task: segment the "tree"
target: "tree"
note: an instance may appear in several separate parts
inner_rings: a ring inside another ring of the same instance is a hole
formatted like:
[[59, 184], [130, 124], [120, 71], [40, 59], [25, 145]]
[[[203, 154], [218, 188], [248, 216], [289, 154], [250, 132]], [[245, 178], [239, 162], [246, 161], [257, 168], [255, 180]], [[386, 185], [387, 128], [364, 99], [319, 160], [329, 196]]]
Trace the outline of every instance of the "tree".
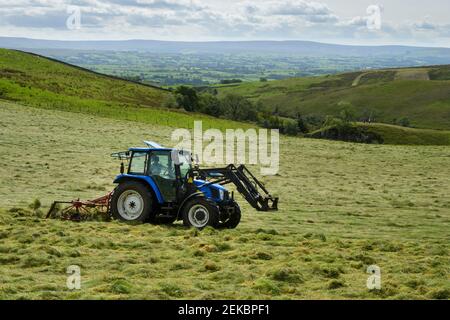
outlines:
[[262, 114], [261, 112], [258, 122], [262, 127], [269, 129], [279, 129], [281, 133], [285, 133], [285, 129], [283, 121], [277, 116], [275, 116], [268, 112], [263, 112]]
[[304, 133], [308, 133], [308, 128], [302, 116], [298, 113], [296, 118], [297, 120], [297, 127], [299, 132]]
[[255, 108], [252, 103], [243, 97], [239, 95], [233, 94], [227, 94], [221, 101], [222, 106], [225, 116], [230, 119], [240, 121], [244, 120], [253, 121], [257, 121], [257, 113]]
[[294, 136], [298, 135], [299, 131], [299, 128], [297, 123], [292, 121], [288, 121], [283, 125], [284, 129], [283, 131], [288, 135]]
[[180, 107], [175, 96], [173, 94], [169, 94], [171, 95], [168, 95], [166, 99], [165, 99], [163, 103], [163, 107], [172, 109], [176, 109], [180, 108]]
[[339, 118], [343, 120], [345, 122], [350, 122], [355, 121], [356, 117], [356, 112], [355, 108], [351, 102], [345, 101], [341, 101], [338, 103], [338, 107], [340, 107], [341, 112], [340, 110]]
[[185, 110], [190, 112], [194, 111], [198, 108], [199, 98], [195, 89], [185, 86], [181, 86], [176, 89], [175, 94], [176, 92], [176, 100], [179, 106], [184, 108]]
[[216, 117], [223, 115], [223, 108], [221, 103], [219, 99], [215, 96], [209, 93], [205, 93], [205, 94], [200, 95], [199, 102], [199, 111], [206, 114]]
[[355, 112], [353, 108], [347, 107], [345, 108], [343, 108], [340, 112], [340, 119], [341, 119], [345, 122], [350, 122], [354, 121], [356, 116], [355, 117]]

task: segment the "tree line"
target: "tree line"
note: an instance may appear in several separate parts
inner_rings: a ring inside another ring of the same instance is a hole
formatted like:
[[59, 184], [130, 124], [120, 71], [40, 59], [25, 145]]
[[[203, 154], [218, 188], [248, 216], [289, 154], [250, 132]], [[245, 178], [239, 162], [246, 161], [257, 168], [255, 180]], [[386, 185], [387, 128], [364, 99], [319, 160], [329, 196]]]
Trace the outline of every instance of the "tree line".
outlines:
[[[180, 86], [173, 90], [173, 94], [166, 102], [164, 107], [183, 109], [188, 112], [197, 112], [209, 115], [214, 117], [227, 119], [231, 120], [256, 123], [262, 127], [270, 129], [279, 129], [280, 133], [294, 136], [309, 133], [316, 130], [333, 126], [340, 128], [347, 128], [353, 121], [370, 122], [375, 122], [377, 115], [372, 111], [364, 111], [360, 117], [356, 117], [356, 112], [351, 104], [340, 104], [341, 110], [338, 116], [304, 115], [298, 113], [293, 117], [282, 117], [279, 112], [278, 108], [270, 108], [264, 105], [261, 101], [254, 103], [242, 96], [234, 93], [230, 93], [223, 96], [218, 96], [215, 89], [207, 90], [185, 86]], [[410, 126], [409, 119], [404, 118], [399, 120], [395, 119], [393, 123], [404, 126]]]

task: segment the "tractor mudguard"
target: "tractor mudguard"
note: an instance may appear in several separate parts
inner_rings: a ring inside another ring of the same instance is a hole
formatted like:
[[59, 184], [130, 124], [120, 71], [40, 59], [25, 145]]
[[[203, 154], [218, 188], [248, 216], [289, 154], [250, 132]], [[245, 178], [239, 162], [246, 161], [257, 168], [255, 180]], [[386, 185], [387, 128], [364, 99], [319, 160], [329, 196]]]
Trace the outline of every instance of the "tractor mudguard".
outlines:
[[156, 199], [159, 204], [163, 204], [164, 200], [162, 195], [158, 187], [152, 178], [148, 176], [133, 175], [125, 174], [121, 174], [123, 175], [118, 175], [113, 182], [119, 184], [123, 182], [132, 180], [141, 182], [142, 183], [149, 187], [153, 192], [153, 193], [156, 197]]
[[177, 215], [177, 219], [180, 219], [182, 212], [183, 209], [187, 202], [194, 198], [199, 197], [203, 198], [204, 199], [213, 205], [217, 205], [218, 204], [207, 197], [206, 198], [203, 192], [200, 191], [198, 192], [193, 193], [184, 199], [181, 204], [178, 208]]

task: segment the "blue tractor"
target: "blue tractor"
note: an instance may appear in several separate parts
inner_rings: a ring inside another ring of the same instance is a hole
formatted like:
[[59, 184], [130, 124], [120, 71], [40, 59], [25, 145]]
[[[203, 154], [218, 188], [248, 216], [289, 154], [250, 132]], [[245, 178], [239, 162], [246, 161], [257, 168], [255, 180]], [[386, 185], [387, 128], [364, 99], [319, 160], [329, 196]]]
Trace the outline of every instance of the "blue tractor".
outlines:
[[[121, 160], [120, 173], [113, 182], [118, 185], [110, 195], [92, 201], [82, 202], [78, 200], [77, 217], [84, 207], [96, 207], [103, 206], [107, 209], [107, 213], [117, 220], [128, 222], [167, 224], [182, 220], [184, 225], [201, 229], [207, 226], [232, 229], [237, 227], [241, 219], [241, 210], [234, 198], [234, 192], [229, 192], [223, 185], [234, 184], [237, 190], [252, 207], [259, 211], [269, 211], [278, 210], [278, 198], [271, 196], [263, 184], [243, 165], [238, 166], [232, 165], [222, 168], [210, 168], [200, 169], [198, 165], [192, 165], [192, 154], [185, 151], [162, 147], [155, 143], [146, 141], [147, 147], [143, 148], [131, 148], [127, 151], [111, 154], [115, 158]], [[66, 202], [73, 206], [77, 206], [77, 201]], [[48, 216], [52, 216], [50, 209]], [[70, 216], [72, 221], [74, 216]]]

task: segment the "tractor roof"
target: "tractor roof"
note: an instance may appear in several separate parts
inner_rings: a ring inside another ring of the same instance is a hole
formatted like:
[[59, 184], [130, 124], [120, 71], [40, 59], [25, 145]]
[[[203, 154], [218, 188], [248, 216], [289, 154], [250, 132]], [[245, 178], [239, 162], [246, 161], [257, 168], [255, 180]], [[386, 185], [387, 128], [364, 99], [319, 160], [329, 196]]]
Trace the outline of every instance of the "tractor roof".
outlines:
[[155, 142], [151, 141], [144, 141], [144, 145], [145, 144], [148, 146], [144, 148], [130, 148], [129, 151], [137, 152], [141, 152], [160, 151], [172, 151], [173, 149], [164, 147]]
[[130, 148], [129, 151], [138, 152], [142, 152], [159, 151], [171, 151], [174, 149], [166, 148], [138, 148], [132, 147], [134, 148]]

